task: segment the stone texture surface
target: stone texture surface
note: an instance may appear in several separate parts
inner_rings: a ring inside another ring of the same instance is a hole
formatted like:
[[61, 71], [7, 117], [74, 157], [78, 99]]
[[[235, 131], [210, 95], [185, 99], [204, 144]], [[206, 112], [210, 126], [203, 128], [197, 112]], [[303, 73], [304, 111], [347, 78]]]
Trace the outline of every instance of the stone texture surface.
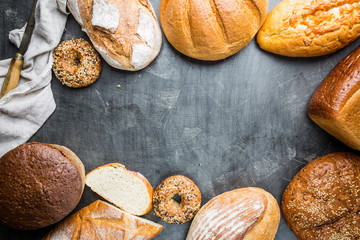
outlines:
[[[155, 61], [142, 71], [128, 72], [113, 69], [104, 62], [102, 72], [97, 82], [84, 89], [71, 89], [63, 85], [53, 76], [52, 87], [57, 107], [56, 111], [31, 140], [64, 145], [72, 149], [84, 163], [87, 172], [101, 165], [113, 162], [124, 164], [129, 170], [141, 172], [155, 188], [166, 177], [177, 174], [182, 174], [192, 179], [200, 188], [205, 203], [213, 197], [226, 191], [242, 187], [254, 186], [263, 188], [273, 194], [279, 203], [284, 189], [296, 173], [311, 159], [336, 151], [351, 151], [321, 129], [306, 116], [306, 105], [316, 87], [338, 62], [360, 44], [359, 40], [336, 53], [322, 57], [301, 59], [281, 57], [260, 50], [254, 40], [240, 52], [225, 60], [214, 62], [201, 62], [185, 57], [172, 48], [163, 36], [163, 47]], [[24, 25], [33, 3], [16, 0], [2, 0], [0, 4], [0, 59], [12, 57], [16, 51], [7, 38], [9, 30]], [[144, 217], [165, 225], [157, 240], [184, 240], [190, 224], [176, 225], [167, 224], [156, 217], [153, 211]], [[40, 239], [50, 228], [29, 232], [20, 232], [0, 226], [0, 240]], [[74, 19], [70, 16], [62, 39], [79, 38], [88, 39]], [[296, 239], [282, 219], [276, 236], [276, 240], [289, 240]], [[77, 210], [100, 198], [87, 187]], [[158, 14], [159, 0], [150, 0]], [[273, 8], [280, 0], [270, 1], [269, 9]]]

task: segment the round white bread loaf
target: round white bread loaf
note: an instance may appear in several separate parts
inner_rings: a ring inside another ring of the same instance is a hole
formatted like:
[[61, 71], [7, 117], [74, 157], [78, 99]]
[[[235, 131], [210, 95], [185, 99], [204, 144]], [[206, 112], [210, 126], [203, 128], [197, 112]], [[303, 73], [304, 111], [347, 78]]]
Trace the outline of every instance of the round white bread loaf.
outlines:
[[94, 46], [108, 64], [115, 68], [132, 71], [143, 69], [155, 59], [161, 49], [162, 39], [161, 31], [154, 11], [149, 0], [68, 0], [68, 8], [82, 28], [86, 32]]
[[134, 215], [143, 215], [149, 212], [152, 208], [153, 188], [147, 179], [141, 174], [137, 172], [129, 171], [121, 164], [112, 163], [97, 168], [86, 175], [86, 185], [90, 187], [95, 192], [123, 210]]
[[278, 204], [272, 195], [262, 189], [250, 187], [251, 188], [243, 188], [224, 193], [212, 199], [202, 207], [194, 219], [189, 230], [186, 240], [226, 240], [233, 239], [256, 240], [269, 240], [274, 239], [280, 219], [280, 212]]

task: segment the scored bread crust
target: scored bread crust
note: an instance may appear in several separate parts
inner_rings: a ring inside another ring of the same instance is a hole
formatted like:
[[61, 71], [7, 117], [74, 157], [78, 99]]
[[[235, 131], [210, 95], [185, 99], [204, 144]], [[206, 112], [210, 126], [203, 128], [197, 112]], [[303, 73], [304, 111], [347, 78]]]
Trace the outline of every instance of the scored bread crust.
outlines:
[[325, 55], [336, 51], [346, 46], [359, 37], [360, 33], [360, 3], [352, 0], [283, 0], [269, 13], [264, 24], [257, 34], [257, 41], [261, 49], [277, 54], [293, 57], [311, 57]]
[[125, 172], [127, 174], [138, 178], [142, 181], [145, 186], [147, 191], [143, 194], [146, 194], [148, 199], [149, 199], [149, 203], [147, 207], [143, 212], [139, 213], [129, 212], [129, 210], [117, 203], [112, 201], [109, 197], [96, 191], [96, 193], [102, 197], [115, 205], [121, 209], [134, 215], [141, 216], [146, 214], [151, 211], [152, 207], [153, 207], [152, 203], [153, 193], [153, 189], [150, 183], [141, 173], [132, 171], [126, 169], [124, 165], [117, 163], [109, 163], [111, 164], [104, 165], [97, 168], [88, 173], [85, 178], [86, 185], [90, 187], [94, 192], [95, 190], [91, 187], [93, 186], [89, 186], [88, 179], [89, 178], [91, 178], [92, 173], [94, 173], [99, 170], [103, 168], [110, 167], [115, 167], [122, 168]]
[[[95, 48], [109, 65], [122, 70], [135, 71], [142, 69], [149, 65], [156, 57], [160, 51], [162, 43], [162, 37], [160, 27], [155, 13], [149, 0], [104, 0], [117, 6], [120, 13], [119, 24], [116, 30], [112, 33], [105, 29], [93, 26], [91, 21], [92, 17], [93, 0], [68, 0], [67, 5], [70, 11], [81, 26], [83, 31], [86, 32]], [[146, 54], [142, 51], [136, 50], [139, 47], [146, 50]], [[139, 30], [138, 28], [139, 26], [143, 27]], [[135, 57], [134, 51], [137, 53]]]
[[88, 206], [83, 208], [69, 217], [59, 224], [45, 236], [41, 240], [50, 240], [69, 239], [73, 240], [92, 239], [121, 240], [130, 240], [134, 239], [149, 240], [157, 236], [162, 230], [163, 226], [143, 218], [137, 217], [127, 213], [119, 209], [112, 205], [100, 200], [97, 200]]
[[[242, 188], [221, 194], [211, 200], [202, 207], [191, 224], [186, 240], [208, 240], [234, 238], [241, 240], [269, 240], [274, 239], [280, 220], [280, 210], [277, 202], [271, 194], [260, 188], [248, 187], [250, 188]], [[240, 225], [237, 227], [232, 226], [235, 222]], [[229, 236], [230, 232], [235, 235]], [[250, 221], [247, 224], [246, 220]], [[240, 224], [243, 220], [244, 222]]]
[[310, 118], [322, 128], [329, 133], [353, 149], [360, 150], [360, 73], [358, 69], [360, 69], [360, 47], [359, 47], [341, 61], [335, 67], [325, 79], [321, 83], [316, 90], [308, 103], [307, 112]]
[[309, 162], [293, 179], [286, 188], [283, 194], [281, 208], [286, 223], [299, 239], [308, 240], [355, 240], [360, 238], [360, 217], [359, 213], [360, 209], [360, 157], [352, 153], [338, 152], [323, 156]]
[[190, 57], [201, 60], [212, 61], [223, 59], [237, 53], [251, 41], [263, 23], [267, 14], [268, 4], [268, 0], [258, 0], [254, 1], [248, 0], [231, 1], [223, 0], [212, 0], [208, 1], [198, 0], [161, 0], [160, 5], [159, 14], [160, 22], [167, 39], [178, 51]]

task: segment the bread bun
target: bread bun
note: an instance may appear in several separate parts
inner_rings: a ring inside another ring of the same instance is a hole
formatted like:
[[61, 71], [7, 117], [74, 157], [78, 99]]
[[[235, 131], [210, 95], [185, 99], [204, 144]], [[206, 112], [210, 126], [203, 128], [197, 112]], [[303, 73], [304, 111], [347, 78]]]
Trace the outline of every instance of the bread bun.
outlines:
[[289, 227], [299, 239], [308, 240], [340, 240], [347, 239], [351, 240], [360, 239], [360, 217], [359, 213], [360, 209], [360, 157], [351, 153], [332, 153], [309, 162], [293, 179], [287, 187], [283, 195], [281, 208], [285, 220]]
[[85, 172], [83, 164], [77, 156], [70, 150], [63, 146], [38, 143], [25, 143], [10, 151], [0, 158], [0, 222], [12, 228], [22, 230], [29, 230], [38, 229], [58, 222], [71, 212], [76, 206], [81, 198], [85, 182]]
[[267, 13], [268, 4], [268, 0], [257, 0], [253, 1], [247, 0], [232, 1], [224, 0], [212, 0], [208, 1], [200, 0], [191, 0], [187, 1], [179, 0], [161, 0], [160, 4], [159, 15], [162, 28], [168, 40], [177, 50], [186, 55], [193, 58], [210, 61], [223, 59], [236, 53], [246, 46], [252, 40], [264, 21]]
[[144, 215], [152, 209], [153, 188], [147, 179], [141, 174], [137, 172], [129, 171], [121, 164], [112, 163], [97, 168], [86, 175], [86, 185], [90, 187], [93, 191], [128, 213], [140, 216], [140, 215]]
[[259, 188], [250, 187], [248, 188], [243, 188], [224, 193], [212, 199], [202, 207], [194, 219], [189, 230], [186, 240], [224, 240], [233, 239], [256, 240], [269, 240], [274, 239], [280, 220], [280, 212], [278, 204], [271, 194]]
[[124, 240], [135, 239], [148, 240], [152, 239], [159, 234], [163, 227], [159, 224], [150, 221], [143, 218], [137, 217], [122, 211], [114, 206], [103, 201], [97, 200], [97, 201], [80, 210], [60, 223], [48, 234], [41, 240], [78, 239], [89, 239]]
[[153, 61], [160, 51], [162, 40], [161, 31], [154, 11], [149, 0], [67, 0], [68, 8], [82, 28], [86, 32], [94, 46], [108, 64], [115, 68], [124, 70], [135, 71], [144, 68]]
[[360, 66], [360, 46], [349, 55], [342, 60], [330, 73], [323, 81], [316, 90], [308, 103], [307, 112], [310, 118], [322, 128], [332, 135], [337, 138], [348, 146], [357, 150], [360, 150], [360, 74], [359, 70]]
[[360, 36], [360, 13], [358, 9], [360, 5], [357, 1], [347, 0], [338, 0], [334, 1], [324, 0], [283, 0], [269, 13], [264, 24], [261, 28], [257, 36], [257, 40], [260, 48], [273, 53], [293, 57], [311, 57], [325, 55], [336, 51], [346, 46]]

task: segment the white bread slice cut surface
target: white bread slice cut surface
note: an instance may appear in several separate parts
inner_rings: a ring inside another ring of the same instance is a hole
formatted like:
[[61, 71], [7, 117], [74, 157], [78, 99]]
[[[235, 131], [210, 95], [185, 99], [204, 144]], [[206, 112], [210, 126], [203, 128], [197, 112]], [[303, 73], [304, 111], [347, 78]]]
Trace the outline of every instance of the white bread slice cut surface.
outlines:
[[149, 0], [68, 0], [67, 5], [70, 11], [81, 26], [83, 31], [86, 32], [95, 48], [109, 65], [115, 68], [131, 71], [136, 71], [144, 68], [152, 62], [160, 52], [162, 41], [162, 36], [159, 24], [155, 13]]
[[105, 199], [109, 201], [123, 210], [131, 214], [139, 216], [146, 214], [152, 209], [152, 204], [153, 188], [147, 179], [140, 173], [127, 170], [122, 164], [112, 163], [97, 168], [86, 175], [86, 185], [89, 187], [95, 192]]

